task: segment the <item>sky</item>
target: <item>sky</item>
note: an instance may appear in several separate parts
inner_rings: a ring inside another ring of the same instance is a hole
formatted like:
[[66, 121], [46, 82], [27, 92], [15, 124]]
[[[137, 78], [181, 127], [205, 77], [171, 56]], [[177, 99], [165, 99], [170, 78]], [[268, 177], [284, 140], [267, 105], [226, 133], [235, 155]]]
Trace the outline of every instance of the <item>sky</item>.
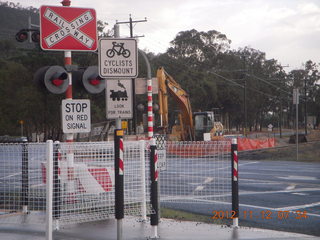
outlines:
[[[320, 50], [320, 7], [320, 0], [164, 0], [158, 1], [150, 0], [71, 0], [71, 7], [94, 8], [97, 12], [97, 18], [108, 23], [107, 28], [112, 28], [116, 21], [128, 21], [130, 13], [133, 20], [143, 20], [147, 17], [147, 22], [135, 23], [133, 31], [134, 35], [145, 35], [139, 39], [139, 48], [155, 53], [164, 53], [178, 32], [194, 29], [202, 31], [216, 30], [226, 35], [232, 42], [231, 49], [236, 49], [248, 46], [266, 53], [266, 59], [276, 59], [283, 66], [288, 66], [284, 70], [300, 69], [306, 61], [311, 60], [319, 64]], [[61, 0], [10, 0], [23, 6], [39, 7], [43, 5], [53, 5], [60, 6]], [[123, 23], [120, 28], [120, 37], [129, 37], [129, 26]]]

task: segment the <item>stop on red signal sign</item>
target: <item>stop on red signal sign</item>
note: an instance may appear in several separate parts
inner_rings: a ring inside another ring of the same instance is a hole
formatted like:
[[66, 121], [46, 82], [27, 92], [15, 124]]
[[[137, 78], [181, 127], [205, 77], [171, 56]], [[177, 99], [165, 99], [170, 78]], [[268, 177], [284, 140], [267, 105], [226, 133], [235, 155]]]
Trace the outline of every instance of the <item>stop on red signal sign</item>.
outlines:
[[43, 50], [54, 50], [59, 51], [59, 50], [82, 51], [95, 51], [97, 48], [97, 34], [96, 13], [94, 9], [86, 8], [60, 7], [61, 6], [40, 6], [40, 45]]

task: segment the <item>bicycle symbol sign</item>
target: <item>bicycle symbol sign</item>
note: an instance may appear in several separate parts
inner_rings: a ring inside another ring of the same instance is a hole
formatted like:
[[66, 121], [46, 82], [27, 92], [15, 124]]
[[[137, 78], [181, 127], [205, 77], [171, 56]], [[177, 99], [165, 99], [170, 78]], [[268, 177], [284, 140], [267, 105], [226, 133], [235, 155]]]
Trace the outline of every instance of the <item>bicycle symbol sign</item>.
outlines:
[[136, 78], [138, 74], [137, 65], [138, 67], [137, 50], [137, 44], [135, 39], [115, 39], [106, 38], [104, 39], [100, 39], [99, 44], [99, 75], [103, 78]]
[[130, 53], [131, 54], [129, 50], [124, 48], [124, 44], [123, 42], [119, 43], [115, 42], [112, 42], [113, 46], [112, 48], [107, 50], [106, 54], [109, 58], [113, 58], [115, 55], [116, 53], [118, 56], [121, 55], [125, 58], [126, 58], [130, 57]]

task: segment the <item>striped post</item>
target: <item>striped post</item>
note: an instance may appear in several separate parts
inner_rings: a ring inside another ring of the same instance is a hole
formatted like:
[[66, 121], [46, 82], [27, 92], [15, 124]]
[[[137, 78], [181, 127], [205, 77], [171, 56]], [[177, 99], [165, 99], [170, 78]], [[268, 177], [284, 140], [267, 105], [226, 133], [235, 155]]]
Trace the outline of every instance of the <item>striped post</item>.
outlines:
[[122, 129], [116, 129], [115, 132], [114, 138], [115, 160], [115, 217], [117, 220], [117, 240], [122, 240], [122, 220], [124, 217], [124, 163], [123, 159], [124, 161], [123, 155], [124, 157], [123, 134], [124, 134]]
[[151, 78], [147, 80], [147, 87], [148, 105], [148, 139], [151, 139], [153, 136], [153, 106], [152, 95], [152, 80]]
[[153, 232], [153, 234], [152, 238], [158, 238], [157, 229], [157, 228], [159, 221], [159, 212], [158, 191], [158, 178], [159, 174], [157, 166], [157, 162], [158, 158], [156, 148], [156, 144], [155, 139], [152, 139], [150, 145], [150, 165], [151, 185], [151, 203], [152, 207], [155, 212], [150, 215], [151, 224]]
[[123, 155], [124, 157], [124, 151], [123, 138], [121, 138], [123, 137], [119, 138], [119, 175], [124, 175], [124, 160], [122, 159], [124, 159]]
[[232, 175], [232, 211], [236, 213], [235, 214], [233, 220], [233, 225], [234, 227], [238, 227], [239, 211], [239, 198], [238, 179], [239, 179], [238, 174], [238, 153], [237, 148], [238, 150], [237, 139], [233, 137], [231, 145], [231, 149]]

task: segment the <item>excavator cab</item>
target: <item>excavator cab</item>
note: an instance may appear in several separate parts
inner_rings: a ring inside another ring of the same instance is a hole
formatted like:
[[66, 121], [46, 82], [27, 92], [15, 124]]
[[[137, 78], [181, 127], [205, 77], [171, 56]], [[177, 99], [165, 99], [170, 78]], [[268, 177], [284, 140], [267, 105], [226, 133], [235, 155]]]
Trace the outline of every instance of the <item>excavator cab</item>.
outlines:
[[195, 112], [194, 114], [194, 118], [195, 128], [194, 126], [195, 133], [195, 137], [196, 141], [203, 141], [204, 139], [203, 135], [206, 133], [212, 132], [212, 130], [214, 127], [214, 113], [209, 111], [204, 111], [206, 112]]

